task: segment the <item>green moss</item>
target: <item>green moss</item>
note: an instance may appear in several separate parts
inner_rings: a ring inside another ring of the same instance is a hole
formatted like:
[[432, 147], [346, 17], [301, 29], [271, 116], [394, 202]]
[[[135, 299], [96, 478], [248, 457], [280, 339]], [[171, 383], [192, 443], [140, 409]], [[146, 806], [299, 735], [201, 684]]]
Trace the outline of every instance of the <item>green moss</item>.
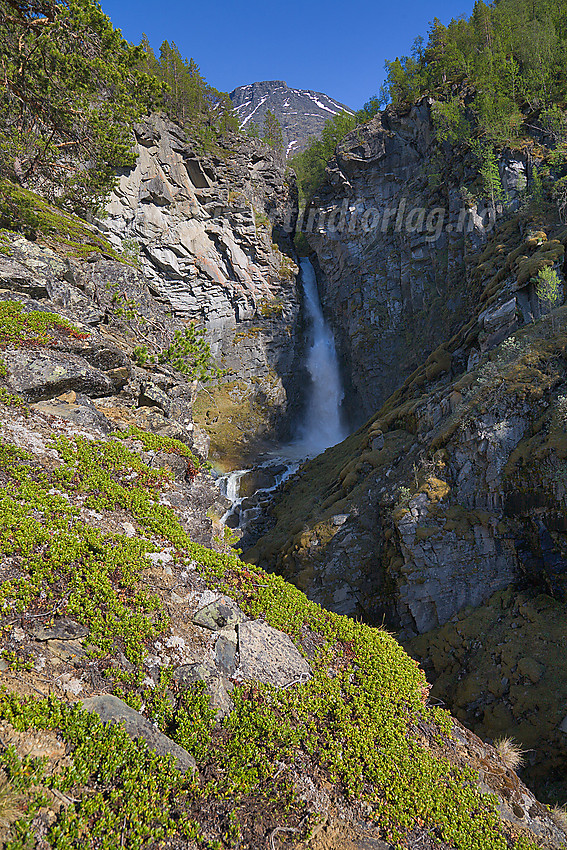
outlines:
[[48, 203], [38, 195], [15, 184], [8, 180], [0, 180], [0, 227], [10, 231], [22, 232], [28, 238], [34, 239], [39, 238], [48, 244], [52, 244], [67, 255], [82, 257], [97, 253], [120, 260], [121, 258], [107, 241], [93, 228], [73, 214], [68, 213]]
[[88, 338], [88, 334], [82, 332], [64, 317], [54, 313], [33, 310], [28, 312], [23, 312], [23, 305], [17, 301], [1, 301], [0, 306], [0, 349], [13, 345], [19, 347], [48, 346], [55, 346], [61, 340], [70, 338], [81, 339]]
[[242, 380], [229, 380], [200, 391], [193, 407], [194, 420], [205, 429], [211, 438], [209, 457], [220, 467], [227, 469], [238, 469], [246, 465], [254, 454], [261, 450], [262, 441], [254, 436], [268, 431], [274, 425], [275, 415], [281, 410], [277, 404], [272, 406], [270, 400], [278, 380], [276, 372], [260, 379], [251, 379], [248, 383]]
[[129, 431], [113, 434], [118, 439], [126, 440], [131, 437], [140, 441], [143, 446], [145, 451], [154, 451], [159, 452], [174, 453], [186, 458], [192, 464], [195, 469], [210, 469], [210, 464], [201, 462], [199, 458], [192, 452], [188, 446], [179, 440], [145, 431], [137, 426], [130, 426]]
[[516, 261], [516, 270], [518, 285], [521, 286], [525, 284], [532, 278], [537, 276], [538, 272], [549, 266], [551, 266], [562, 259], [565, 251], [564, 247], [557, 239], [544, 242], [530, 257], [524, 257], [520, 256]]
[[444, 347], [440, 347], [427, 359], [425, 369], [425, 374], [428, 381], [432, 381], [441, 374], [450, 371], [452, 359], [452, 355]]

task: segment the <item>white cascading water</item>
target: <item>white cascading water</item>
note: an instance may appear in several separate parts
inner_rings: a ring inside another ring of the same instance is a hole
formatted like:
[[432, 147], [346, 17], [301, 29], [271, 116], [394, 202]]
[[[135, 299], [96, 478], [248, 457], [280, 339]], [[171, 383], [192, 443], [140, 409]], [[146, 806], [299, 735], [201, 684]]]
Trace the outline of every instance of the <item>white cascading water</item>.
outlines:
[[341, 404], [344, 396], [333, 335], [331, 330], [324, 317], [319, 297], [314, 267], [307, 258], [301, 260], [301, 276], [304, 292], [306, 312], [311, 324], [312, 343], [307, 355], [306, 366], [312, 381], [311, 393], [308, 399], [305, 418], [299, 429], [298, 437], [294, 444], [297, 449], [303, 450], [305, 455], [313, 456], [342, 441], [348, 435], [341, 421]]
[[324, 317], [318, 293], [315, 272], [309, 259], [301, 259], [301, 278], [303, 286], [306, 315], [309, 321], [311, 343], [307, 352], [306, 367], [311, 379], [304, 420], [299, 427], [296, 438], [290, 443], [259, 459], [257, 470], [274, 469], [273, 483], [257, 491], [253, 506], [244, 507], [251, 500], [240, 497], [240, 484], [242, 477], [253, 470], [237, 470], [221, 477], [219, 481], [220, 490], [232, 503], [220, 522], [227, 523], [232, 517], [232, 527], [238, 526], [243, 529], [260, 514], [263, 505], [267, 504], [276, 488], [298, 469], [304, 460], [313, 457], [341, 441], [348, 435], [341, 421], [341, 407], [343, 392], [333, 334]]

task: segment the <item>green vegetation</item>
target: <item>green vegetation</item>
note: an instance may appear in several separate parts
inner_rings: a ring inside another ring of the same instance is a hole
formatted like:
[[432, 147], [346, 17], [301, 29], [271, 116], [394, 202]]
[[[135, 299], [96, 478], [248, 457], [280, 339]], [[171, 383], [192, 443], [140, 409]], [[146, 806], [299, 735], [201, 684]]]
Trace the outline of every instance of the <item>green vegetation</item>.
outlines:
[[[143, 657], [144, 642], [160, 633], [169, 624], [165, 615], [153, 617], [158, 605], [156, 598], [136, 588], [137, 577], [147, 564], [144, 555], [153, 548], [148, 540], [108, 536], [80, 520], [79, 512], [62, 494], [61, 489], [85, 494], [88, 507], [98, 510], [128, 509], [142, 525], [156, 525], [159, 508], [154, 509], [157, 483], [167, 479], [167, 473], [150, 469], [117, 441], [92, 445], [88, 440], [78, 440], [74, 444], [61, 437], [53, 443], [64, 463], [50, 475], [29, 464], [30, 456], [12, 447], [1, 446], [2, 465], [5, 481], [0, 504], [0, 545], [4, 553], [14, 555], [20, 563], [20, 577], [5, 581], [0, 591], [0, 610], [5, 614], [26, 610], [37, 598], [50, 608], [56, 603], [91, 629], [91, 645], [104, 654], [109, 651], [118, 636], [123, 642], [126, 655], [136, 662]], [[132, 484], [131, 476], [134, 471], [137, 483]]]
[[95, 0], [0, 0], [0, 40], [3, 52], [3, 86], [0, 104], [0, 175], [31, 187], [39, 186], [46, 197], [81, 213], [97, 210], [114, 183], [116, 168], [133, 164], [135, 159], [130, 138], [131, 125], [149, 111], [160, 90], [157, 80], [137, 69], [142, 51], [122, 38]]
[[117, 439], [127, 439], [131, 437], [140, 441], [145, 451], [153, 451], [170, 453], [174, 453], [186, 458], [193, 466], [197, 470], [201, 468], [207, 469], [211, 466], [206, 462], [202, 463], [196, 455], [194, 455], [187, 445], [176, 439], [156, 434], [146, 431], [136, 426], [131, 426], [127, 432], [121, 432], [114, 435]]
[[483, 193], [490, 199], [493, 210], [497, 202], [505, 200], [505, 194], [503, 189], [498, 166], [498, 162], [493, 145], [480, 142], [476, 140], [470, 145], [475, 156], [481, 179]]
[[5, 387], [0, 386], [0, 403], [5, 405], [14, 407], [17, 409], [27, 417], [29, 414], [29, 409], [27, 405], [21, 397], [11, 392]]
[[[32, 832], [31, 822], [47, 789], [55, 788], [77, 801], [61, 811], [47, 833], [49, 847], [76, 848], [103, 839], [105, 848], [146, 847], [169, 836], [192, 837], [203, 847], [234, 847], [234, 834], [250, 828], [250, 799], [255, 799], [255, 812], [268, 805], [276, 823], [299, 824], [304, 810], [284, 775], [275, 779], [275, 764], [300, 759], [305, 769], [320, 771], [349, 797], [364, 799], [383, 836], [402, 848], [405, 834], [421, 823], [461, 850], [507, 850], [492, 796], [479, 794], [473, 771], [434, 754], [451, 733], [449, 715], [426, 706], [428, 688], [421, 671], [389, 634], [324, 610], [282, 579], [243, 564], [235, 555], [221, 555], [192, 542], [172, 510], [159, 503], [160, 491], [168, 480], [166, 473], [149, 468], [121, 442], [59, 438], [53, 441], [61, 463], [48, 471], [30, 455], [5, 443], [1, 448], [0, 547], [18, 563], [18, 576], [4, 582], [1, 593], [2, 611], [10, 618], [33, 607], [34, 612], [61, 610], [89, 627], [90, 657], [111, 657], [117, 640], [136, 669], [131, 675], [108, 669], [118, 693], [138, 708], [143, 700], [158, 726], [196, 757], [199, 769], [216, 778], [203, 782], [178, 776], [168, 761], [148, 752], [144, 744], [130, 741], [120, 728], [102, 726], [98, 719], [56, 700], [0, 696], [0, 717], [17, 728], [55, 729], [71, 747], [73, 764], [50, 776], [42, 776], [42, 762], [28, 762], [25, 771], [12, 749], [5, 750], [1, 761], [14, 790], [26, 793], [25, 811], [12, 827], [10, 850], [23, 850]], [[307, 636], [314, 674], [310, 682], [285, 689], [244, 683], [233, 691], [234, 710], [219, 728], [200, 685], [182, 692], [173, 710], [170, 696], [171, 676], [165, 671], [157, 689], [140, 684], [146, 645], [169, 626], [158, 600], [141, 589], [146, 553], [173, 546], [176, 568], [196, 567], [212, 586], [231, 594], [251, 616], [260, 616], [291, 635], [300, 647]], [[102, 532], [81, 521], [78, 500], [103, 515], [121, 508], [137, 522], [137, 538]], [[204, 840], [197, 825], [214, 803], [215, 811], [233, 812], [231, 821], [217, 829], [216, 845]], [[22, 784], [21, 777], [34, 772], [33, 783]], [[415, 729], [429, 730], [425, 739], [416, 737]]]
[[554, 268], [549, 265], [539, 271], [535, 279], [536, 285], [536, 291], [538, 298], [546, 303], [550, 309], [558, 303], [562, 290], [562, 283]]
[[[263, 318], [270, 319], [275, 319], [279, 318], [283, 315], [284, 309], [283, 305], [280, 301], [264, 298], [259, 301], [257, 307], [258, 312]], [[284, 277], [284, 273], [280, 272], [280, 276]], [[285, 266], [283, 270], [287, 270]]]
[[565, 0], [545, 0], [536, 4], [528, 0], [502, 0], [488, 5], [481, 0], [477, 0], [470, 19], [453, 19], [446, 28], [437, 18], [432, 23], [426, 45], [418, 38], [411, 56], [405, 56], [386, 63], [387, 77], [385, 95], [396, 105], [412, 102], [424, 94], [430, 94], [443, 103], [437, 110], [440, 136], [465, 142], [473, 132], [489, 144], [516, 144], [538, 117], [545, 134], [554, 145], [565, 141], [566, 121], [558, 105], [567, 101], [567, 32], [565, 25], [567, 6]]
[[33, 240], [39, 238], [48, 244], [52, 243], [59, 253], [64, 252], [67, 256], [84, 257], [97, 253], [117, 259], [121, 259], [103, 236], [93, 228], [73, 214], [68, 213], [49, 203], [38, 195], [7, 179], [0, 179], [0, 226], [3, 230], [5, 237], [0, 245], [0, 253], [9, 252], [8, 246], [2, 251], [2, 244], [8, 243], [8, 232], [13, 231], [20, 232], [28, 239]]
[[[166, 363], [192, 380], [197, 380], [204, 384], [223, 375], [223, 371], [214, 365], [209, 343], [205, 340], [205, 329], [196, 327], [193, 323], [182, 330], [176, 330], [171, 344], [156, 355], [150, 355], [147, 345], [137, 346], [133, 351], [133, 357], [140, 366], [146, 363]], [[134, 317], [126, 314], [126, 318]]]
[[312, 141], [304, 151], [292, 158], [291, 165], [296, 174], [301, 199], [310, 198], [322, 180], [327, 162], [333, 154], [337, 145], [345, 135], [357, 126], [357, 118], [344, 111], [326, 121], [320, 137]]
[[205, 339], [205, 328], [197, 328], [193, 323], [184, 328], [183, 332], [179, 330], [175, 331], [173, 342], [158, 355], [158, 362], [169, 364], [192, 380], [199, 380], [202, 384], [221, 376], [222, 372], [214, 366], [209, 343]]
[[283, 133], [281, 125], [274, 113], [269, 110], [267, 110], [264, 117], [262, 139], [271, 147], [279, 153], [283, 153], [284, 147]]
[[58, 314], [48, 312], [32, 310], [28, 312], [24, 312], [22, 303], [16, 301], [1, 301], [0, 306], [0, 350], [8, 346], [27, 347], [44, 346], [55, 347], [59, 341], [71, 337], [77, 339], [85, 339], [90, 335], [82, 332], [66, 319]]
[[140, 267], [140, 244], [136, 239], [128, 238], [122, 240], [121, 250], [123, 259], [129, 263], [138, 268]]
[[200, 830], [184, 810], [184, 802], [194, 793], [195, 781], [183, 778], [173, 767], [171, 760], [158, 757], [141, 741], [132, 741], [121, 727], [105, 727], [97, 715], [89, 715], [77, 705], [70, 706], [54, 698], [38, 700], [19, 700], [9, 695], [0, 696], [0, 715], [21, 731], [29, 728], [57, 730], [73, 750], [73, 763], [58, 773], [45, 775], [45, 760], [18, 757], [13, 747], [8, 747], [0, 758], [13, 796], [26, 800], [27, 811], [13, 825], [8, 846], [12, 850], [23, 850], [35, 844], [31, 822], [42, 806], [49, 804], [52, 789], [65, 799], [68, 792], [77, 793], [79, 787], [89, 787], [90, 793], [82, 794], [75, 804], [63, 809], [48, 833], [48, 846], [69, 850], [74, 847], [101, 846], [109, 849], [123, 847], [140, 850], [173, 835], [190, 839], [198, 837]]
[[192, 137], [200, 142], [203, 150], [209, 150], [219, 136], [229, 131], [238, 132], [238, 121], [233, 111], [229, 95], [217, 90], [205, 81], [196, 62], [192, 59], [183, 59], [175, 43], [166, 41], [161, 44], [159, 59], [155, 55], [149, 43], [148, 38], [144, 35], [142, 40], [143, 56], [140, 67], [151, 76], [162, 82], [165, 88], [164, 105], [169, 117], [183, 126], [190, 132]]

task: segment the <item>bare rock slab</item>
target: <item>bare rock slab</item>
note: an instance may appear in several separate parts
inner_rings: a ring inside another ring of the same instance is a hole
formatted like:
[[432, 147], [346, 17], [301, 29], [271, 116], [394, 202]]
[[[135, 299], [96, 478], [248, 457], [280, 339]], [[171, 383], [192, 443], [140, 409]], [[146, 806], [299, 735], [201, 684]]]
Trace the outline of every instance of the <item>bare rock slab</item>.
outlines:
[[214, 631], [218, 631], [230, 626], [234, 626], [246, 620], [246, 616], [234, 602], [227, 598], [222, 598], [210, 603], [197, 611], [192, 619], [195, 624]]
[[196, 770], [196, 762], [192, 755], [169, 738], [155, 729], [152, 723], [117, 697], [107, 694], [103, 694], [83, 700], [83, 707], [90, 713], [96, 713], [105, 724], [110, 723], [123, 724], [126, 732], [133, 739], [143, 739], [151, 749], [161, 756], [166, 756], [170, 753], [175, 759], [175, 766], [182, 773], [192, 772]]
[[44, 279], [42, 280], [23, 264], [14, 259], [0, 256], [0, 287], [4, 289], [10, 290], [30, 296], [34, 298], [43, 298], [48, 297], [48, 290]]
[[89, 406], [65, 402], [66, 401], [53, 400], [41, 401], [32, 405], [32, 409], [48, 415], [69, 420], [81, 426], [95, 429], [104, 434], [110, 434], [112, 427], [108, 420], [100, 413], [96, 409]]
[[17, 392], [24, 395], [27, 401], [33, 402], [51, 398], [71, 390], [84, 393], [89, 396], [96, 397], [114, 394], [114, 385], [106, 374], [91, 366], [81, 357], [75, 355], [42, 350], [33, 351], [10, 351], [5, 356], [8, 379], [12, 388]]
[[220, 631], [215, 646], [215, 665], [226, 675], [232, 675], [236, 669], [236, 660], [238, 641], [237, 631], [229, 626]]
[[275, 686], [284, 687], [294, 682], [311, 678], [311, 669], [309, 664], [296, 648], [289, 636], [261, 621], [257, 620], [240, 623], [238, 627], [240, 660], [240, 673], [246, 679], [251, 679]]
[[89, 629], [83, 625], [67, 617], [61, 617], [55, 619], [50, 626], [46, 626], [39, 624], [32, 626], [29, 630], [35, 639], [40, 641], [57, 640], [79, 640], [89, 635]]

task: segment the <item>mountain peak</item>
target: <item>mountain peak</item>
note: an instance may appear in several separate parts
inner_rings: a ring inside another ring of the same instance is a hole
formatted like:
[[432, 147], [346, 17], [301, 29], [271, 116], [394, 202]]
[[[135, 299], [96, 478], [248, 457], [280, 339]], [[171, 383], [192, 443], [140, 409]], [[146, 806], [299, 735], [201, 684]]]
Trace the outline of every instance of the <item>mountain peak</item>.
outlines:
[[276, 116], [282, 127], [286, 157], [292, 156], [306, 148], [310, 140], [320, 134], [325, 121], [344, 110], [352, 115], [352, 109], [323, 93], [289, 87], [285, 81], [274, 80], [272, 81], [259, 81], [236, 88], [229, 94], [242, 129], [249, 129], [252, 123], [256, 124], [261, 132], [265, 114], [269, 110]]

